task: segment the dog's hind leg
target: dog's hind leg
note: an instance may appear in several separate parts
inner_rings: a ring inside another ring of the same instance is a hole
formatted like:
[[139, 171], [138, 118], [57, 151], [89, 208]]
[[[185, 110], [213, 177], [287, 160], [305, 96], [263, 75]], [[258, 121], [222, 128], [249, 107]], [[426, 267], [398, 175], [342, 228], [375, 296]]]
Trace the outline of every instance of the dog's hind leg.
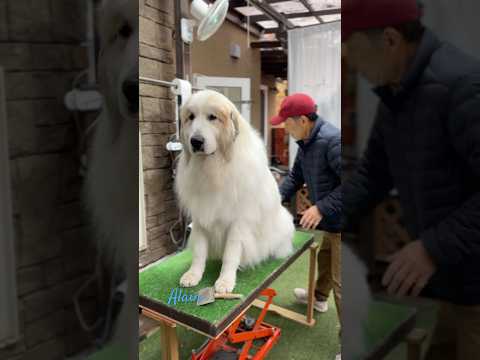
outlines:
[[198, 285], [203, 275], [208, 254], [208, 240], [203, 230], [201, 230], [199, 226], [194, 223], [190, 237], [193, 247], [193, 256], [192, 263], [189, 270], [185, 273], [183, 275], [180, 280], [180, 285], [184, 287], [192, 287]]

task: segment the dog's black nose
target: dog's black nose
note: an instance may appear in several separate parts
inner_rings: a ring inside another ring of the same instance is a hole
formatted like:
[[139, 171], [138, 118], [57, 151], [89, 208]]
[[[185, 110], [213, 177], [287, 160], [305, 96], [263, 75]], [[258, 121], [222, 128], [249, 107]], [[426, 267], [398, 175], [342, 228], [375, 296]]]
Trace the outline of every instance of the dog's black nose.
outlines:
[[192, 146], [193, 151], [195, 152], [204, 150], [204, 144], [205, 140], [203, 136], [199, 135], [196, 135], [191, 137], [190, 142]]
[[136, 80], [125, 80], [122, 86], [123, 93], [127, 100], [128, 101], [129, 111], [133, 113], [138, 113], [139, 105], [139, 84], [138, 79]]

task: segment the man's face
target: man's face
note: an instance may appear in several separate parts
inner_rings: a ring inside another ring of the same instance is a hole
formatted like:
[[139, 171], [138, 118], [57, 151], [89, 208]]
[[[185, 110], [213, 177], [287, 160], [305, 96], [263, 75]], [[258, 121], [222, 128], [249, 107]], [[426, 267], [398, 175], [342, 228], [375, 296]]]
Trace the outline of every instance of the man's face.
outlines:
[[286, 119], [285, 124], [285, 129], [293, 138], [297, 140], [301, 140], [306, 139], [309, 135], [308, 119], [304, 116], [298, 116], [294, 117], [290, 117]]
[[370, 82], [373, 86], [381, 86], [386, 85], [396, 80], [398, 70], [406, 53], [406, 43], [403, 39], [402, 35], [396, 30], [391, 27], [373, 34], [364, 32], [354, 32], [342, 46], [343, 55], [347, 57], [347, 61], [353, 70], [357, 71]]

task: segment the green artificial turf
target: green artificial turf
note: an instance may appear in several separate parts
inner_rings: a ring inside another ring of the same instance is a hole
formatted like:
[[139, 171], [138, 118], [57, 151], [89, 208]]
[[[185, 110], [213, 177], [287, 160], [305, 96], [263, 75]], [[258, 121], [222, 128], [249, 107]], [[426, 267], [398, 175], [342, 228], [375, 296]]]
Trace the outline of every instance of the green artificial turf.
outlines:
[[102, 349], [87, 357], [86, 360], [109, 360], [113, 359], [118, 360], [128, 360], [126, 351], [124, 348], [117, 346], [106, 346], [106, 347]]
[[[272, 313], [268, 313], [265, 320], [269, 323], [281, 328], [281, 337], [269, 353], [266, 359], [285, 360], [333, 360], [340, 349], [340, 344], [338, 335], [339, 324], [332, 294], [329, 299], [329, 311], [323, 314], [315, 313], [316, 324], [312, 328], [301, 325]], [[395, 328], [399, 321], [406, 317], [414, 305], [419, 311], [417, 326], [432, 331], [436, 316], [436, 309], [433, 305], [420, 307], [416, 304], [407, 307], [403, 305], [395, 305], [381, 301], [377, 301], [370, 307], [369, 320], [366, 326], [367, 342], [367, 349], [371, 350], [383, 340], [387, 333]], [[307, 306], [295, 303], [293, 292], [293, 287], [307, 287], [309, 255], [307, 251], [273, 282], [270, 287], [276, 290], [277, 294], [273, 303], [304, 314]], [[176, 328], [180, 344], [180, 359], [190, 359], [192, 349], [198, 348], [208, 338], [180, 326]], [[160, 337], [159, 330], [139, 344], [139, 360], [161, 360]], [[391, 360], [402, 360], [406, 358], [406, 347], [403, 341], [385, 358]], [[261, 311], [256, 308], [250, 308], [246, 314], [256, 317]], [[320, 243], [322, 236], [318, 236]]]
[[[268, 313], [265, 320], [269, 323], [281, 328], [281, 335], [279, 341], [275, 344], [266, 359], [285, 360], [333, 360], [340, 348], [338, 334], [339, 328], [333, 295], [329, 299], [329, 311], [323, 314], [315, 313], [316, 323], [314, 327], [304, 326], [290, 320], [281, 317], [273, 313]], [[275, 289], [277, 293], [273, 303], [301, 313], [306, 313], [306, 305], [294, 303], [293, 287], [306, 287], [308, 280], [309, 252], [305, 252], [285, 271], [269, 287]], [[180, 360], [190, 359], [192, 349], [197, 349], [207, 338], [181, 326], [177, 326], [177, 330], [180, 346]], [[161, 359], [160, 340], [160, 330], [139, 344], [139, 360], [156, 360]], [[250, 316], [257, 317], [261, 310], [253, 307], [246, 312]]]
[[414, 310], [413, 308], [402, 305], [397, 305], [379, 301], [373, 301], [369, 307], [367, 323], [364, 326], [366, 346], [365, 345], [366, 354], [360, 354], [354, 359], [361, 359], [365, 357], [361, 355], [371, 354], [372, 350], [373, 351], [385, 343], [387, 339], [400, 325], [405, 323], [411, 317]]
[[[140, 273], [139, 278], [139, 289], [140, 295], [160, 303], [167, 304], [179, 311], [209, 322], [216, 325], [229, 314], [243, 300], [228, 300], [218, 299], [213, 303], [202, 306], [197, 306], [195, 301], [180, 302], [174, 303], [175, 294], [182, 290], [182, 294], [193, 295], [197, 294], [200, 289], [213, 286], [220, 273], [221, 261], [209, 260], [200, 284], [192, 288], [180, 288], [179, 283], [180, 277], [188, 270], [191, 263], [192, 254], [190, 250], [185, 250]], [[237, 282], [233, 292], [243, 294], [245, 298], [256, 290], [263, 281], [285, 263], [285, 259], [280, 260], [269, 260], [251, 269], [244, 270], [237, 273]], [[295, 249], [299, 249], [312, 238], [312, 234], [296, 231], [293, 242]], [[170, 305], [168, 303], [170, 297]]]

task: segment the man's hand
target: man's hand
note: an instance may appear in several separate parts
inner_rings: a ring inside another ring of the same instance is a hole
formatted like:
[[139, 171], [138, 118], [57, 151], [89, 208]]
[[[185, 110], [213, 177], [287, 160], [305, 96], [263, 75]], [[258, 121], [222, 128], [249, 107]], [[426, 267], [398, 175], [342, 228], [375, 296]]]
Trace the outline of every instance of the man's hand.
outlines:
[[313, 205], [308, 209], [299, 214], [303, 215], [302, 216], [300, 223], [301, 226], [306, 229], [312, 229], [316, 228], [321, 221], [323, 217], [320, 213], [316, 205]]
[[388, 288], [388, 293], [403, 296], [409, 293], [413, 296], [418, 296], [436, 270], [436, 266], [425, 248], [421, 241], [417, 240], [405, 246], [390, 258], [390, 264], [382, 279], [382, 284]]

